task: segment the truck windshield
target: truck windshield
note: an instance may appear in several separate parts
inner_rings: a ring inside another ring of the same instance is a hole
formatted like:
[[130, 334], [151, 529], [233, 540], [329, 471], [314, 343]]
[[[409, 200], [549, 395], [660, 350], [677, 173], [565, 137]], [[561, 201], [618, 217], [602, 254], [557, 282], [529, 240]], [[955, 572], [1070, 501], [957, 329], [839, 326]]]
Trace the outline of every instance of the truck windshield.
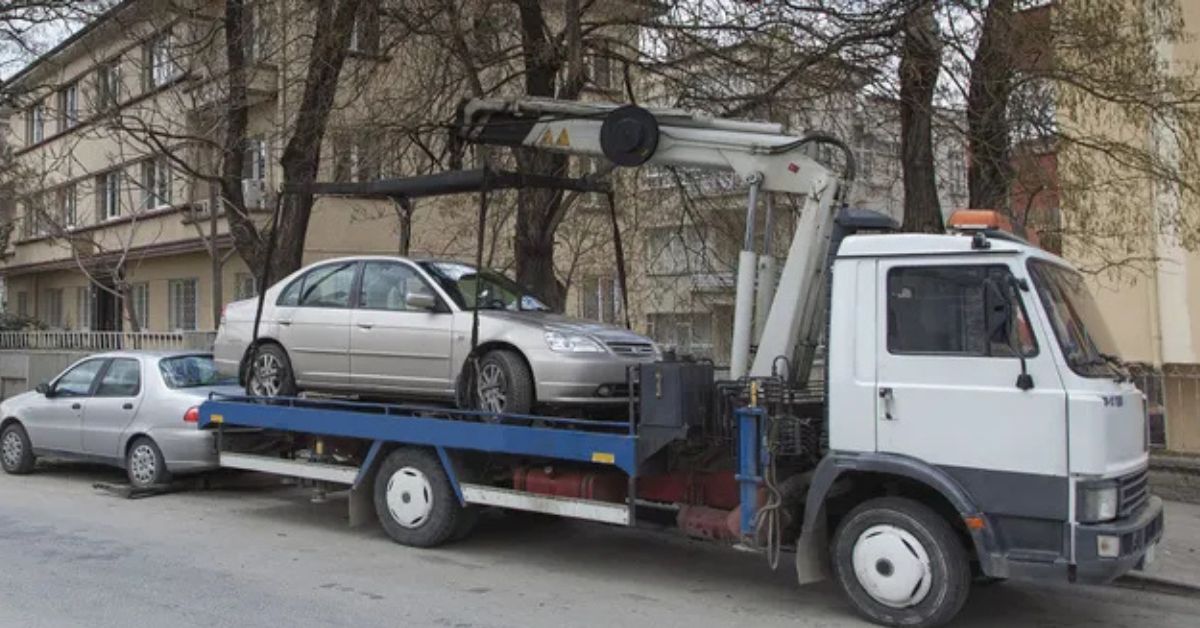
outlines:
[[479, 309], [524, 310], [545, 311], [549, 309], [527, 289], [499, 273], [489, 270], [478, 271], [472, 266], [454, 262], [437, 262], [428, 261], [419, 263], [441, 286], [457, 304], [461, 308], [469, 310], [475, 308], [477, 294]]
[[1098, 306], [1086, 286], [1082, 277], [1077, 271], [1042, 260], [1029, 261], [1029, 267], [1042, 303], [1046, 311], [1066, 360], [1074, 372], [1087, 377], [1105, 377], [1120, 376], [1120, 362], [1116, 355], [1116, 345], [1103, 319]]

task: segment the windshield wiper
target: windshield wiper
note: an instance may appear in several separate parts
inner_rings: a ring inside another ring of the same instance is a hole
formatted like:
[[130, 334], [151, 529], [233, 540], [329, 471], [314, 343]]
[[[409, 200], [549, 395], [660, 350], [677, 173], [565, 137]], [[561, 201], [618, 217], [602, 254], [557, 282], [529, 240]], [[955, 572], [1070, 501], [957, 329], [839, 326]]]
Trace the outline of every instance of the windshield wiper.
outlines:
[[1118, 358], [1110, 354], [1102, 353], [1097, 353], [1096, 357], [1084, 361], [1074, 362], [1075, 365], [1081, 367], [1107, 367], [1112, 370], [1115, 376], [1114, 379], [1119, 383], [1126, 381], [1132, 381], [1123, 362]]

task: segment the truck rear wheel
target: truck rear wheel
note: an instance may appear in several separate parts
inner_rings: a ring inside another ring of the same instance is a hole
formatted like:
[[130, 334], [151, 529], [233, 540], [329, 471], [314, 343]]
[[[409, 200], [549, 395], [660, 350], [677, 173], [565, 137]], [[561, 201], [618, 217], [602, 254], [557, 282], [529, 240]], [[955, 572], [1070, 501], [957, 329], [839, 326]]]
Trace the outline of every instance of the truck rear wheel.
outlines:
[[907, 498], [885, 497], [863, 502], [841, 521], [833, 538], [831, 551], [834, 575], [843, 592], [859, 613], [868, 620], [885, 625], [923, 628], [943, 625], [953, 619], [965, 602], [970, 589], [971, 573], [967, 555], [958, 537], [945, 519], [923, 504]]
[[463, 535], [469, 531], [468, 515], [460, 502], [438, 457], [428, 450], [409, 447], [394, 450], [380, 465], [374, 482], [374, 500], [376, 512], [385, 531], [393, 540], [401, 544], [418, 547], [433, 547], [455, 539], [456, 533]]

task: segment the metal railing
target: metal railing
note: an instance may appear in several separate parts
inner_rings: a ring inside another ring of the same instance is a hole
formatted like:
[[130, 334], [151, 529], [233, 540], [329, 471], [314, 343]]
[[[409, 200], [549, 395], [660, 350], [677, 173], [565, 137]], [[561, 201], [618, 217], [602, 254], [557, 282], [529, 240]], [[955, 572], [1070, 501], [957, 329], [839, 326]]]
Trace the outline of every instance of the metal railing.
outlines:
[[96, 351], [135, 350], [193, 350], [210, 351], [216, 336], [216, 331], [134, 332], [110, 331], [57, 331], [0, 331], [0, 350], [51, 350]]

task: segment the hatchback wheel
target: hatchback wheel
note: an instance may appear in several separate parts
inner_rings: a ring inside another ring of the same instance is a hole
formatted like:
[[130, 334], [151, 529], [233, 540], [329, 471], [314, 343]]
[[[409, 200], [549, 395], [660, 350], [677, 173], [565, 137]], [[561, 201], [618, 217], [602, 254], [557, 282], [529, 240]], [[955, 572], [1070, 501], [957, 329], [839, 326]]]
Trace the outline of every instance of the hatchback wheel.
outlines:
[[126, 458], [126, 469], [130, 483], [137, 488], [144, 488], [152, 486], [168, 484], [171, 478], [161, 451], [155, 442], [147, 437], [139, 437], [130, 445]]
[[476, 409], [494, 413], [527, 414], [531, 411], [533, 402], [533, 379], [528, 366], [518, 354], [509, 350], [498, 350], [487, 353], [479, 362], [474, 396]]
[[246, 380], [248, 394], [252, 396], [272, 397], [283, 396], [294, 396], [296, 392], [294, 377], [288, 356], [282, 348], [273, 344], [264, 344], [257, 348], [253, 355]]
[[26, 474], [33, 471], [35, 463], [35, 458], [29, 438], [22, 425], [14, 422], [7, 426], [0, 434], [0, 465], [6, 473], [13, 474]]

